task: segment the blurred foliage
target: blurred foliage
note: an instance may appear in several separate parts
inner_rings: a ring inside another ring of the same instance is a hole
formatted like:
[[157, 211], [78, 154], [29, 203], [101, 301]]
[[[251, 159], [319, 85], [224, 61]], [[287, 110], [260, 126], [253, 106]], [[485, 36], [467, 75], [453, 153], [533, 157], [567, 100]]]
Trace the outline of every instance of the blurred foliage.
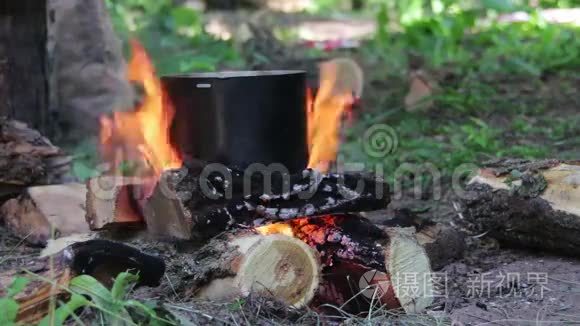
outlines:
[[[346, 161], [381, 163], [388, 178], [403, 163], [422, 164], [431, 163], [441, 169], [444, 177], [450, 177], [456, 167], [466, 163], [479, 163], [498, 157], [544, 158], [553, 157], [570, 159], [580, 154], [577, 145], [580, 141], [580, 115], [561, 118], [559, 111], [578, 107], [573, 86], [580, 78], [580, 30], [576, 26], [546, 23], [539, 12], [544, 8], [580, 6], [580, 1], [538, 1], [533, 7], [529, 1], [484, 0], [480, 1], [411, 0], [407, 1], [370, 1], [377, 24], [377, 32], [374, 39], [361, 47], [362, 61], [373, 69], [370, 73], [370, 104], [355, 127], [348, 132], [347, 142], [341, 149]], [[403, 101], [408, 85], [408, 72], [414, 69], [421, 69], [439, 77], [441, 90], [433, 96], [435, 106], [427, 112], [409, 113], [404, 108]], [[384, 158], [372, 158], [364, 153], [361, 138], [366, 129], [378, 123], [388, 124], [397, 130], [399, 144], [397, 152]], [[526, 12], [531, 19], [521, 22], [508, 22], [498, 19], [499, 15], [516, 11]], [[376, 90], [375, 83], [385, 87]]]
[[116, 32], [125, 40], [133, 37], [139, 39], [145, 46], [152, 57], [160, 74], [212, 71], [223, 65], [234, 66], [241, 64], [241, 60], [237, 52], [231, 43], [218, 40], [204, 32], [201, 13], [193, 9], [183, 6], [175, 5], [172, 0], [106, 0]]
[[[434, 163], [448, 177], [456, 166], [466, 163], [478, 163], [494, 157], [510, 156], [529, 158], [552, 157], [571, 158], [580, 153], [569, 149], [580, 145], [580, 116], [564, 117], [551, 111], [555, 105], [579, 105], [569, 99], [574, 96], [580, 68], [580, 32], [577, 27], [545, 22], [539, 12], [544, 8], [580, 7], [580, 0], [406, 0], [366, 0], [362, 12], [345, 11], [351, 0], [316, 0], [310, 12], [323, 16], [335, 14], [353, 16], [374, 17], [377, 24], [377, 34], [357, 50], [355, 56], [366, 68], [371, 88], [364, 94], [369, 103], [356, 125], [348, 131], [342, 154], [351, 161], [383, 164], [387, 172], [393, 171], [403, 163]], [[123, 38], [136, 37], [144, 43], [162, 74], [214, 70], [224, 67], [243, 67], [243, 60], [232, 43], [216, 40], [204, 32], [202, 13], [176, 4], [171, 0], [106, 0], [116, 29]], [[421, 68], [445, 80], [433, 98], [435, 105], [431, 112], [408, 113], [404, 110], [403, 101], [407, 90], [409, 69]], [[387, 123], [397, 130], [400, 146], [395, 154], [381, 159], [371, 158], [363, 152], [360, 138], [368, 127], [378, 123]], [[526, 12], [531, 19], [521, 22], [506, 22], [498, 17], [516, 11]], [[290, 30], [277, 34], [282, 41], [296, 41]], [[550, 96], [568, 97], [560, 100]], [[554, 92], [540, 92], [552, 88]], [[262, 53], [249, 53], [258, 57]], [[546, 84], [553, 79], [554, 85]]]

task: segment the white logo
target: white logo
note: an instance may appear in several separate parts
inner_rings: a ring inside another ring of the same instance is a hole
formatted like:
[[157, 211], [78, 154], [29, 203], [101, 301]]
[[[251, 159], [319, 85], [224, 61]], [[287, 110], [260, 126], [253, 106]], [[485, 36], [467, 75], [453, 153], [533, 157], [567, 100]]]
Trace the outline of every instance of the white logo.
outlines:
[[388, 291], [391, 286], [391, 283], [387, 274], [380, 272], [376, 270], [370, 270], [361, 277], [359, 281], [359, 288], [364, 296], [369, 299], [382, 297]]

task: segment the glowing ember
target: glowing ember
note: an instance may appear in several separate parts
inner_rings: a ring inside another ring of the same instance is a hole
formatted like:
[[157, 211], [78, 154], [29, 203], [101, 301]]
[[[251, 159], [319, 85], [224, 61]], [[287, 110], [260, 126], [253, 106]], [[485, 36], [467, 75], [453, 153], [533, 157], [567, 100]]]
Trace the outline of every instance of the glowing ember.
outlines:
[[261, 234], [264, 235], [280, 234], [289, 236], [294, 237], [294, 232], [291, 224], [289, 223], [275, 223], [256, 228], [256, 231]]
[[157, 176], [164, 170], [181, 167], [182, 163], [180, 156], [170, 143], [170, 129], [174, 114], [174, 109], [165, 96], [160, 80], [156, 75], [155, 70], [144, 48], [137, 41], [131, 42], [132, 50], [132, 57], [128, 67], [128, 79], [132, 82], [142, 86], [144, 93], [141, 102], [134, 111], [124, 112], [114, 112], [112, 117], [101, 116], [101, 129], [100, 133], [101, 151], [104, 159], [113, 164], [117, 173], [121, 164], [127, 162], [136, 163], [141, 167], [143, 165]]
[[340, 143], [340, 132], [345, 115], [351, 115], [350, 108], [361, 95], [363, 86], [363, 73], [359, 66], [353, 61], [349, 59], [335, 59], [322, 64], [320, 71], [320, 85], [318, 93], [312, 104], [311, 96], [309, 93], [308, 111], [308, 144], [310, 152], [308, 167], [324, 172], [328, 172], [331, 163], [336, 161]]
[[336, 226], [336, 220], [340, 217], [332, 215], [326, 215], [315, 218], [316, 225], [310, 223], [312, 222], [310, 218], [301, 218], [285, 222], [275, 223], [255, 228], [257, 232], [263, 235], [281, 234], [294, 237], [303, 238], [303, 236], [298, 236], [297, 233], [306, 234], [310, 237], [315, 237], [319, 234], [324, 239], [326, 230], [330, 227]]

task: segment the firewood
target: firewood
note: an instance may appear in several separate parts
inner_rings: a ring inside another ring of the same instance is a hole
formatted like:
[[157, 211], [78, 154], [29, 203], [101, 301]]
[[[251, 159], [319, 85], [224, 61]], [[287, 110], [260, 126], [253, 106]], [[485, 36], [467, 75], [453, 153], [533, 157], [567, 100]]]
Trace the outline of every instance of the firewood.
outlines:
[[[299, 220], [291, 223], [294, 234], [320, 252], [323, 264], [323, 282], [315, 303], [331, 303], [353, 313], [368, 310], [373, 299], [379, 301], [390, 309], [402, 308], [406, 313], [416, 313], [424, 311], [432, 302], [434, 291], [431, 279], [431, 270], [428, 256], [424, 249], [417, 241], [410, 229], [402, 228], [381, 228], [364, 219], [354, 215], [334, 215], [321, 218], [312, 218]], [[406, 288], [412, 284], [404, 284], [404, 277], [414, 278], [416, 291], [412, 293]]]
[[458, 230], [444, 224], [438, 223], [425, 223], [414, 230], [415, 237], [420, 245], [424, 247], [429, 258], [433, 270], [439, 270], [455, 260], [460, 259], [463, 255], [465, 248], [465, 242], [464, 235]]
[[196, 297], [215, 300], [220, 299], [226, 299], [236, 296], [254, 294], [270, 295], [292, 306], [300, 307], [309, 303], [317, 290], [320, 280], [320, 259], [314, 250], [298, 239], [282, 235], [260, 235], [250, 232], [241, 231], [220, 236], [213, 239], [205, 246], [192, 256], [186, 259], [193, 277], [186, 282], [190, 293]]
[[[431, 303], [432, 298], [429, 294], [433, 290], [430, 277], [429, 261], [424, 249], [419, 245], [414, 237], [405, 232], [394, 229], [387, 232], [356, 216], [326, 216], [319, 218], [307, 218], [274, 224], [258, 228], [259, 235], [249, 236], [250, 239], [271, 239], [282, 239], [301, 248], [306, 244], [313, 249], [308, 250], [304, 249], [290, 251], [289, 247], [277, 246], [275, 250], [282, 251], [281, 257], [289, 256], [294, 259], [312, 250], [319, 253], [312, 264], [292, 262], [288, 264], [280, 264], [257, 262], [268, 258], [262, 255], [256, 256], [253, 265], [248, 258], [243, 258], [241, 264], [237, 262], [239, 256], [238, 251], [245, 251], [247, 247], [236, 232], [229, 232], [212, 240], [191, 258], [184, 258], [188, 265], [186, 269], [192, 271], [192, 280], [185, 281], [184, 287], [194, 289], [199, 296], [214, 299], [229, 299], [233, 296], [248, 293], [242, 289], [252, 288], [252, 286], [241, 287], [236, 281], [240, 275], [255, 275], [250, 278], [268, 284], [269, 292], [278, 298], [282, 297], [280, 288], [287, 288], [286, 273], [297, 276], [312, 275], [307, 282], [296, 282], [296, 284], [312, 284], [312, 289], [318, 289], [313, 296], [301, 297], [300, 305], [309, 305], [314, 308], [318, 308], [325, 304], [334, 305], [348, 311], [357, 312], [368, 310], [373, 298], [373, 291], [378, 290], [374, 299], [392, 309], [401, 308], [410, 313], [421, 312]], [[412, 293], [404, 289], [403, 278], [404, 274], [413, 274], [418, 282], [416, 291]], [[288, 270], [288, 266], [299, 266], [312, 271], [307, 274], [292, 269]], [[242, 273], [235, 269], [239, 266], [250, 268], [250, 272]], [[239, 231], [247, 238], [251, 230]], [[284, 272], [283, 277], [278, 275], [280, 271]], [[186, 266], [173, 266], [182, 269]], [[256, 268], [263, 264], [264, 268]], [[268, 266], [281, 266], [275, 268]]]
[[65, 180], [70, 170], [71, 158], [65, 154], [37, 131], [28, 127], [27, 125], [21, 122], [0, 117], [0, 185], [15, 185], [22, 186], [41, 185], [55, 183], [60, 183]]
[[23, 276], [32, 280], [15, 298], [20, 305], [16, 323], [21, 324], [35, 324], [48, 314], [51, 300], [57, 300], [65, 301], [69, 294], [66, 289], [69, 283], [75, 276], [83, 274], [91, 275], [104, 285], [111, 287], [115, 277], [120, 273], [128, 270], [139, 274], [139, 280], [137, 285], [152, 286], [158, 286], [165, 271], [165, 263], [157, 257], [145, 254], [134, 248], [117, 242], [102, 240], [90, 240], [83, 242], [76, 243], [50, 257], [42, 257], [36, 258], [35, 265], [43, 266], [37, 269], [41, 271], [36, 277], [25, 274], [20, 270], [10, 271], [0, 274], [0, 297], [6, 295], [5, 291], [16, 276]]
[[143, 197], [139, 193], [139, 185], [143, 182], [141, 179], [135, 178], [112, 176], [102, 176], [90, 179], [87, 183], [86, 210], [86, 220], [91, 230], [112, 229], [122, 227], [143, 227], [143, 222], [137, 200]]
[[397, 208], [393, 209], [360, 214], [367, 218], [381, 229], [386, 230], [395, 228], [413, 235], [421, 246], [425, 248], [433, 270], [439, 270], [447, 265], [463, 256], [465, 248], [465, 234], [458, 229], [449, 225], [442, 223], [437, 223], [419, 215], [407, 208]]
[[479, 170], [478, 174], [470, 181], [462, 200], [464, 209], [458, 222], [466, 225], [467, 229], [477, 234], [485, 234], [495, 238], [505, 245], [523, 248], [549, 250], [561, 254], [576, 256], [580, 255], [580, 163], [554, 160], [535, 161], [515, 160], [502, 160], [488, 164]]
[[[312, 170], [306, 170], [298, 174], [282, 176], [278, 173], [273, 173], [270, 180], [266, 180], [265, 176], [257, 172], [247, 179], [242, 172], [228, 169], [225, 173], [212, 173], [206, 176], [202, 174], [203, 167], [189, 165], [181, 169], [167, 171], [162, 179], [167, 185], [157, 185], [165, 190], [170, 189], [171, 197], [179, 201], [174, 206], [177, 215], [186, 217], [192, 228], [191, 237], [197, 239], [207, 239], [233, 226], [256, 226], [269, 222], [297, 219], [303, 217], [329, 214], [335, 212], [354, 212], [385, 208], [389, 202], [388, 196], [389, 192], [387, 184], [372, 177], [364, 174], [347, 173], [342, 176], [331, 174], [324, 175]], [[168, 210], [154, 208], [153, 204], [146, 213], [162, 217]], [[182, 217], [171, 217], [170, 220], [182, 220]]]
[[175, 239], [180, 239], [184, 240], [191, 239], [192, 224], [191, 217], [183, 206], [181, 201], [175, 195], [175, 189], [171, 188], [174, 185], [164, 179], [167, 175], [162, 175], [160, 180], [154, 190], [151, 196], [144, 201], [143, 213], [148, 233], [158, 238]]
[[72, 184], [31, 187], [27, 189], [25, 193], [18, 198], [7, 201], [0, 209], [0, 219], [12, 233], [34, 245], [44, 245], [52, 237], [68, 236], [77, 233], [82, 233], [90, 231], [83, 217], [85, 213], [84, 207], [86, 194], [86, 187], [81, 184], [74, 183]]

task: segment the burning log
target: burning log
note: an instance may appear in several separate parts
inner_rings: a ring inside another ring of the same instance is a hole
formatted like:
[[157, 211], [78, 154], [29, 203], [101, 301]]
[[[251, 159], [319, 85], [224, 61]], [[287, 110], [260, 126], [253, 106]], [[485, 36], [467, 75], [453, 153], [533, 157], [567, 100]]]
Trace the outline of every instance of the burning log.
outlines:
[[60, 237], [89, 231], [87, 224], [82, 217], [85, 213], [84, 209], [86, 193], [86, 187], [81, 184], [74, 183], [72, 184], [30, 187], [20, 197], [7, 201], [0, 209], [0, 221], [15, 235], [34, 245], [45, 245], [51, 236]]
[[[257, 228], [258, 236], [253, 229], [227, 233], [212, 240], [190, 259], [184, 259], [190, 264], [187, 269], [192, 271], [193, 280], [187, 280], [183, 286], [189, 288], [200, 297], [215, 299], [227, 299], [240, 294], [247, 295], [253, 289], [263, 293], [270, 293], [294, 305], [309, 305], [316, 308], [324, 304], [340, 306], [347, 311], [360, 312], [369, 307], [373, 298], [390, 308], [402, 308], [408, 312], [422, 312], [431, 302], [430, 292], [432, 288], [429, 261], [426, 252], [417, 242], [414, 237], [401, 229], [391, 229], [385, 232], [367, 221], [354, 216], [326, 216], [315, 218], [305, 218], [273, 224]], [[409, 273], [414, 275], [419, 282], [418, 291], [412, 294], [402, 288], [403, 276]], [[263, 244], [251, 246], [248, 251], [247, 239]], [[300, 279], [295, 282], [288, 282], [289, 276]], [[288, 297], [288, 293], [300, 294], [298, 298]], [[243, 272], [238, 271], [240, 267], [249, 269]], [[252, 252], [252, 256], [248, 257], [244, 252]], [[312, 257], [313, 252], [320, 253]], [[172, 267], [181, 269], [185, 266]], [[245, 278], [245, 283], [240, 280]]]
[[[185, 221], [182, 225], [188, 225], [192, 230], [192, 237], [198, 239], [207, 239], [225, 230], [229, 227], [242, 225], [247, 227], [258, 226], [268, 222], [282, 221], [337, 212], [345, 213], [379, 209], [386, 207], [390, 201], [385, 197], [389, 192], [387, 184], [371, 176], [361, 174], [323, 175], [313, 170], [306, 170], [301, 173], [291, 175], [278, 173], [271, 173], [269, 180], [262, 169], [257, 173], [244, 173], [221, 167], [218, 171], [208, 172], [200, 166], [188, 165], [181, 169], [166, 171], [157, 186], [156, 195], [165, 196], [156, 202], [167, 203], [167, 198], [172, 199], [172, 207], [169, 211], [166, 205], [155, 205], [152, 200], [145, 211], [146, 215], [163, 216], [169, 212], [179, 215], [170, 220]], [[146, 221], [155, 218], [146, 216]]]
[[189, 293], [199, 298], [212, 299], [225, 299], [241, 295], [246, 296], [252, 293], [272, 296], [290, 305], [299, 307], [308, 304], [312, 299], [319, 285], [320, 279], [320, 258], [314, 250], [298, 239], [282, 235], [260, 235], [249, 230], [227, 233], [213, 239], [191, 257], [187, 259], [193, 278], [187, 281], [186, 287]]
[[140, 214], [140, 209], [137, 200], [142, 197], [139, 186], [144, 183], [141, 179], [115, 176], [103, 176], [91, 179], [87, 182], [86, 209], [86, 220], [91, 230], [96, 230], [109, 229], [123, 227], [137, 227], [142, 226], [143, 220]]
[[[303, 219], [291, 222], [293, 231], [296, 236], [317, 249], [321, 254], [323, 265], [323, 280], [319, 294], [313, 305], [330, 303], [352, 312], [368, 311], [372, 300], [377, 300], [390, 309], [403, 308], [404, 312], [415, 313], [423, 311], [431, 302], [433, 291], [430, 277], [431, 271], [428, 255], [415, 239], [414, 234], [403, 228], [395, 228], [381, 229], [365, 219], [350, 215], [334, 215], [321, 218]], [[414, 276], [418, 282], [415, 294], [404, 290], [403, 277]]]
[[463, 199], [465, 210], [462, 215], [468, 229], [481, 234], [486, 233], [506, 244], [519, 247], [549, 250], [564, 254], [576, 256], [580, 255], [580, 174], [580, 164], [576, 162], [566, 162], [555, 160], [536, 161], [514, 160], [502, 160], [490, 164], [480, 170], [478, 174], [470, 181]]

